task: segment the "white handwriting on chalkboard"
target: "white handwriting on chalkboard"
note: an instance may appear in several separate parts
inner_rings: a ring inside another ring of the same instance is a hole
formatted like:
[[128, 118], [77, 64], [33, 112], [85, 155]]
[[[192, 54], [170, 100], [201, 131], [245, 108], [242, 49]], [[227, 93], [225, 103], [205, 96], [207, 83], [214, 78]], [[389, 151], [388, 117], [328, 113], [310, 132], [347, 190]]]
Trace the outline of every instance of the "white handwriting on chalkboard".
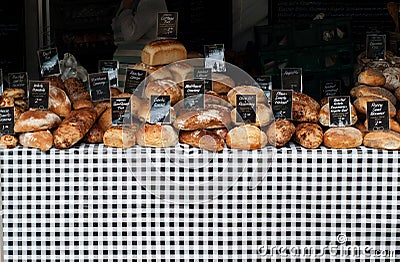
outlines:
[[174, 21], [174, 17], [172, 16], [170, 16], [166, 14], [167, 15], [165, 15], [161, 17], [161, 21], [165, 24], [169, 24], [173, 22]]

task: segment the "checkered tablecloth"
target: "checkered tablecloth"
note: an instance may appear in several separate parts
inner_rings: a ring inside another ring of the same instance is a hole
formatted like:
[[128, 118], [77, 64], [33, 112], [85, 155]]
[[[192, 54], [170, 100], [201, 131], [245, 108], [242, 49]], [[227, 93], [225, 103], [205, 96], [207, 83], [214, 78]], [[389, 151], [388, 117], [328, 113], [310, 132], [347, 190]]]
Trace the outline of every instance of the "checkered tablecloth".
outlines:
[[399, 152], [376, 150], [363, 147], [349, 150], [335, 150], [322, 147], [315, 150], [307, 150], [292, 144], [283, 148], [267, 148], [255, 151], [242, 151], [225, 149], [222, 153], [215, 154], [185, 146], [166, 149], [156, 149], [137, 147], [126, 150], [83, 144], [68, 150], [53, 149], [45, 153], [35, 149], [18, 148], [0, 151], [4, 234], [4, 261], [306, 261], [370, 261], [400, 261], [400, 215]]

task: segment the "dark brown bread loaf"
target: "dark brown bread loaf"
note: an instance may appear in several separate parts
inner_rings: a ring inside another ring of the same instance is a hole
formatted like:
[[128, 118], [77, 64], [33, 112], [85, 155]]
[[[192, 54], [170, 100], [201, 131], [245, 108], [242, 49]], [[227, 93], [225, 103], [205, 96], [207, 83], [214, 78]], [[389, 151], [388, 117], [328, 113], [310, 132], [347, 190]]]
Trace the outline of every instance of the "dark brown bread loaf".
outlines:
[[224, 140], [222, 137], [208, 130], [197, 130], [193, 131], [181, 131], [179, 134], [179, 142], [193, 146], [211, 151], [218, 152], [223, 150], [225, 145]]
[[313, 149], [317, 148], [322, 144], [323, 140], [323, 131], [321, 127], [317, 124], [315, 123], [301, 123], [296, 126], [296, 130], [294, 136], [294, 140], [298, 143], [305, 148], [309, 149]]

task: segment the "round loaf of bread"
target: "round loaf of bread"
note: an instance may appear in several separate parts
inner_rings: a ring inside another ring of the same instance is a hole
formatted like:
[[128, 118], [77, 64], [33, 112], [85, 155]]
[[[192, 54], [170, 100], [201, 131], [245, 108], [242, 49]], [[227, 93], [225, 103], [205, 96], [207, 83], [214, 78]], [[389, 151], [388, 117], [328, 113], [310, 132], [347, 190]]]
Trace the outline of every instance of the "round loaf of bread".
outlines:
[[56, 114], [47, 110], [43, 110], [31, 109], [21, 114], [21, 116], [15, 121], [14, 130], [16, 133], [29, 132], [45, 130], [56, 128], [61, 122], [61, 118]]
[[136, 143], [136, 130], [137, 130], [135, 126], [129, 127], [113, 126], [108, 129], [104, 134], [103, 138], [103, 142], [105, 146], [120, 148], [128, 148], [133, 147]]
[[16, 99], [24, 98], [25, 94], [25, 90], [21, 88], [8, 88], [3, 91], [2, 96], [3, 98], [7, 97], [11, 98]]
[[372, 86], [381, 86], [385, 85], [386, 80], [385, 77], [382, 72], [374, 69], [368, 68], [360, 73], [358, 76], [358, 83], [367, 85]]
[[49, 89], [49, 110], [62, 117], [66, 117], [71, 111], [71, 103], [66, 93], [61, 89], [55, 86], [50, 86]]
[[399, 86], [400, 88], [400, 68], [393, 67], [389, 67], [391, 68], [388, 68], [383, 71], [383, 75], [385, 76], [386, 81], [384, 87], [389, 90], [392, 91], [396, 90]]
[[170, 125], [150, 124], [146, 123], [139, 128], [136, 134], [137, 142], [140, 146], [151, 147], [162, 148], [175, 146], [178, 142], [178, 135], [174, 128]]
[[219, 94], [224, 94], [228, 93], [231, 89], [235, 87], [235, 83], [233, 79], [227, 75], [222, 73], [212, 73], [212, 91], [213, 91]]
[[194, 111], [190, 111], [181, 115], [177, 117], [174, 123], [174, 127], [179, 130], [189, 131], [203, 129], [227, 128], [230, 125], [231, 121], [230, 111], [228, 109], [224, 109], [220, 105], [219, 108], [214, 107], [212, 108], [207, 108], [203, 110]]
[[183, 94], [181, 89], [174, 81], [170, 80], [156, 80], [148, 83], [145, 89], [145, 95], [149, 100], [153, 94], [153, 96], [169, 95], [170, 99], [171, 105], [175, 104], [183, 98]]
[[[326, 104], [321, 108], [319, 115], [319, 123], [324, 126], [329, 126], [330, 124], [330, 123], [329, 104], [330, 103]], [[351, 117], [350, 122], [351, 120], [350, 125], [354, 125], [357, 121], [358, 120], [357, 113], [355, 108], [351, 103], [350, 112]]]
[[389, 101], [394, 105], [396, 105], [397, 101], [396, 97], [388, 90], [384, 88], [380, 87], [375, 87], [362, 85], [352, 89], [353, 91], [354, 97], [359, 98], [359, 97], [368, 96], [373, 96], [381, 98]]
[[[264, 104], [257, 104], [256, 109], [256, 122], [254, 123], [248, 123], [259, 127], [263, 127], [269, 125], [274, 119], [273, 113], [270, 107], [269, 107]], [[238, 114], [236, 108], [231, 111], [231, 116], [232, 122], [236, 125], [244, 125], [245, 123]]]
[[172, 74], [173, 78], [174, 81], [181, 86], [183, 86], [183, 82], [186, 81], [195, 79], [194, 78], [193, 72], [194, 74], [194, 67], [190, 64], [186, 62], [182, 62], [179, 62], [173, 63], [167, 66], [169, 70]]
[[[380, 101], [385, 101], [384, 99], [380, 98], [381, 97], [369, 96], [364, 96], [356, 99], [353, 103], [354, 106], [357, 112], [361, 114], [366, 115], [367, 113], [367, 102]], [[396, 109], [394, 105], [389, 101], [387, 99], [386, 101], [388, 101], [389, 113], [390, 117], [394, 117], [396, 114]]]
[[146, 44], [142, 51], [141, 58], [142, 62], [148, 65], [153, 66], [160, 65], [164, 65], [168, 64], [182, 60], [187, 60], [187, 53], [186, 49], [183, 44], [176, 40], [170, 39], [159, 39]]
[[194, 131], [181, 131], [179, 134], [179, 142], [182, 143], [190, 145], [195, 147], [204, 149], [215, 152], [219, 152], [223, 150], [225, 145], [224, 139], [220, 136], [208, 130], [196, 130]]
[[18, 143], [18, 139], [13, 135], [2, 135], [0, 138], [0, 148], [7, 149], [11, 149], [16, 147]]
[[90, 130], [86, 134], [83, 139], [84, 142], [94, 144], [103, 142], [104, 131], [100, 128], [97, 122], [90, 128]]
[[363, 141], [363, 145], [367, 147], [379, 149], [392, 150], [399, 150], [400, 148], [400, 134], [392, 131], [374, 131], [366, 134], [365, 135]]
[[320, 106], [316, 100], [305, 94], [294, 92], [293, 93], [292, 118], [294, 122], [308, 122], [317, 123], [319, 120], [319, 116]]
[[267, 98], [264, 93], [259, 87], [253, 86], [241, 85], [243, 86], [238, 86], [229, 91], [227, 95], [228, 99], [231, 104], [231, 105], [236, 106], [236, 95], [256, 95], [256, 102], [259, 104], [263, 104], [267, 103]]
[[359, 146], [362, 145], [363, 139], [363, 135], [361, 131], [356, 128], [352, 127], [333, 127], [335, 128], [330, 128], [324, 133], [323, 140], [324, 145], [331, 148], [336, 148], [340, 149], [345, 148], [354, 148]]
[[293, 123], [291, 121], [287, 120], [277, 120], [269, 126], [266, 132], [268, 139], [269, 144], [270, 144], [276, 147], [281, 147], [287, 144], [291, 139], [295, 132], [295, 127]]
[[296, 126], [296, 128], [294, 136], [294, 140], [303, 147], [309, 149], [315, 149], [317, 148], [322, 144], [323, 140], [323, 131], [321, 127], [317, 124], [315, 123], [301, 123]]
[[51, 149], [53, 145], [53, 136], [51, 132], [47, 130], [42, 130], [44, 131], [29, 132], [20, 134], [19, 137], [19, 141], [22, 146], [31, 148], [35, 148], [39, 149], [43, 151], [47, 151]]
[[234, 149], [249, 150], [261, 149], [267, 145], [268, 141], [267, 135], [259, 128], [255, 126], [251, 125], [244, 125], [233, 128], [229, 131], [226, 137], [226, 142], [227, 146]]

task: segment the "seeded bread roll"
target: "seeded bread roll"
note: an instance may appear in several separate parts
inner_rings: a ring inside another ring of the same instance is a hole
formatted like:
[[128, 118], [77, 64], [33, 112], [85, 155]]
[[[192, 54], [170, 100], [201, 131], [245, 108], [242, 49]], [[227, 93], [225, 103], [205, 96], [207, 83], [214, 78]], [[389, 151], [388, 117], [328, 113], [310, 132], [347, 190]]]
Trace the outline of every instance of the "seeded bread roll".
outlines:
[[267, 99], [264, 92], [258, 87], [252, 86], [248, 86], [242, 85], [244, 86], [238, 86], [229, 91], [227, 95], [228, 99], [232, 106], [236, 106], [236, 96], [237, 94], [244, 95], [256, 95], [256, 97], [257, 103], [262, 104], [267, 103]]
[[50, 111], [46, 110], [31, 109], [21, 114], [19, 118], [15, 121], [14, 130], [16, 133], [29, 132], [44, 130], [52, 129], [58, 126], [61, 122], [61, 118], [56, 114]]
[[[257, 104], [256, 109], [256, 121], [253, 125], [260, 127], [266, 126], [271, 123], [274, 119], [273, 113], [271, 109], [264, 104]], [[232, 122], [236, 125], [242, 125], [246, 124], [242, 121], [243, 122], [237, 121], [242, 119], [237, 119], [237, 110], [236, 108], [231, 111], [231, 116]]]
[[364, 146], [378, 149], [393, 150], [399, 150], [400, 148], [400, 134], [392, 131], [375, 131], [367, 133], [364, 137], [363, 144]]
[[171, 105], [175, 104], [183, 98], [183, 94], [181, 89], [174, 81], [170, 80], [156, 80], [148, 83], [145, 90], [145, 96], [149, 99], [150, 99], [152, 94], [157, 96], [164, 95], [169, 95], [170, 99]]
[[[319, 115], [319, 123], [324, 126], [329, 126], [330, 124], [329, 106], [329, 102], [328, 104], [325, 104], [321, 109]], [[357, 121], [358, 119], [356, 110], [354, 106], [352, 104], [350, 108], [351, 120], [350, 118], [351, 122], [350, 125], [354, 125]]]
[[210, 108], [202, 110], [196, 111], [190, 111], [177, 117], [174, 123], [174, 127], [179, 130], [189, 131], [194, 130], [203, 129], [207, 129], [224, 128], [229, 126], [231, 122], [230, 111], [226, 109], [224, 110], [222, 106], [218, 108]]
[[361, 131], [353, 127], [333, 127], [335, 128], [330, 128], [324, 133], [323, 142], [325, 146], [332, 148], [338, 148], [342, 149], [347, 148], [354, 148], [359, 146], [362, 145], [363, 139], [363, 135]]
[[242, 125], [244, 126], [235, 127], [229, 131], [226, 137], [226, 142], [227, 146], [234, 149], [249, 150], [261, 149], [267, 145], [268, 141], [267, 135], [263, 131], [257, 127], [252, 125]]
[[163, 39], [161, 40], [156, 40], [146, 44], [142, 51], [141, 58], [142, 62], [146, 64], [151, 66], [164, 65], [172, 63], [178, 61], [187, 59], [187, 53], [186, 49], [183, 44], [175, 40], [169, 39]]
[[309, 122], [316, 123], [319, 121], [319, 117], [320, 105], [314, 99], [309, 96], [305, 94], [294, 92], [293, 95], [293, 106], [292, 113], [293, 121], [298, 122]]
[[219, 152], [223, 150], [225, 145], [224, 140], [222, 137], [208, 130], [197, 130], [193, 131], [181, 131], [179, 134], [179, 142], [200, 148], [215, 152]]
[[114, 126], [110, 128], [104, 133], [103, 140], [103, 142], [105, 146], [120, 148], [129, 148], [134, 146], [136, 142], [136, 127], [121, 127]]
[[11, 149], [16, 147], [18, 143], [18, 139], [15, 136], [11, 135], [2, 135], [0, 138], [0, 148], [5, 149]]
[[35, 148], [39, 149], [43, 151], [47, 151], [51, 149], [53, 145], [53, 136], [50, 131], [46, 130], [47, 131], [39, 131], [33, 132], [23, 133], [19, 135], [19, 141], [22, 146], [31, 148]]
[[[357, 112], [363, 115], [366, 115], [367, 113], [367, 102], [380, 101], [384, 101], [386, 100], [384, 99], [378, 97], [372, 96], [364, 96], [356, 99], [353, 104]], [[387, 100], [385, 101], [388, 101], [389, 113], [390, 117], [394, 117], [396, 114], [396, 109], [394, 105], [389, 101]]]
[[162, 148], [175, 146], [178, 142], [178, 135], [174, 128], [170, 125], [150, 124], [143, 124], [138, 130], [136, 134], [137, 142], [140, 146], [151, 147]]
[[49, 110], [62, 117], [66, 117], [71, 111], [71, 103], [66, 93], [61, 89], [55, 86], [50, 85], [49, 90]]
[[301, 123], [296, 126], [294, 137], [295, 141], [305, 148], [310, 149], [315, 149], [319, 147], [322, 143], [323, 141], [323, 131], [321, 127], [317, 124], [315, 123]]
[[363, 84], [371, 86], [381, 86], [385, 85], [386, 81], [385, 77], [382, 72], [379, 71], [374, 69], [369, 68], [361, 72], [358, 76], [358, 82], [361, 84]]
[[270, 144], [277, 147], [281, 147], [287, 144], [291, 139], [295, 132], [295, 127], [293, 123], [291, 121], [287, 120], [277, 120], [269, 126], [266, 132], [268, 139], [269, 144]]
[[228, 93], [231, 89], [235, 87], [235, 83], [233, 79], [227, 75], [226, 75], [222, 73], [212, 73], [212, 91], [213, 91], [219, 94], [224, 94]]

